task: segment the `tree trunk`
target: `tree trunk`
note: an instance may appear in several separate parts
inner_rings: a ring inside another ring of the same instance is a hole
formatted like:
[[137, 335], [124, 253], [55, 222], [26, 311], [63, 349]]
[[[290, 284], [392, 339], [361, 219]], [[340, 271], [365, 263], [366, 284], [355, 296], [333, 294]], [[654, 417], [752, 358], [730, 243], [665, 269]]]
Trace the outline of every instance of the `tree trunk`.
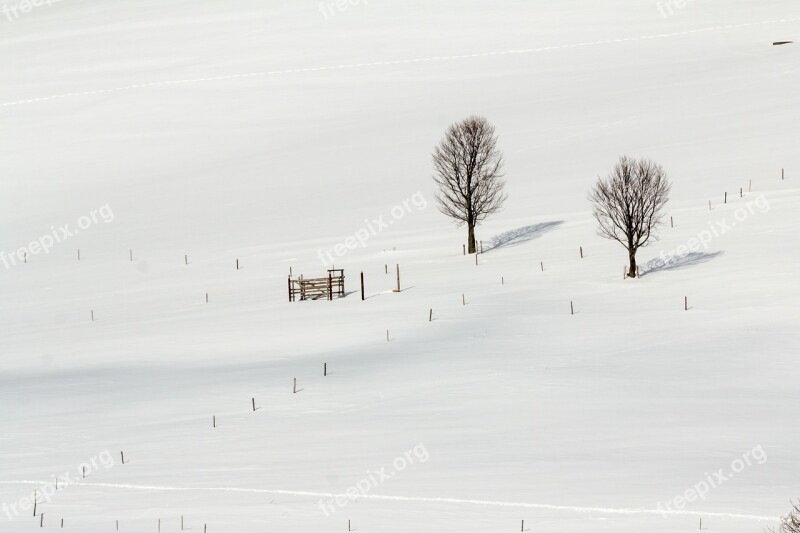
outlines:
[[629, 257], [630, 265], [628, 275], [627, 277], [636, 278], [637, 269], [636, 258], [636, 250], [630, 251], [629, 249]]
[[476, 253], [475, 232], [475, 227], [473, 223], [468, 223], [468, 253], [471, 254]]

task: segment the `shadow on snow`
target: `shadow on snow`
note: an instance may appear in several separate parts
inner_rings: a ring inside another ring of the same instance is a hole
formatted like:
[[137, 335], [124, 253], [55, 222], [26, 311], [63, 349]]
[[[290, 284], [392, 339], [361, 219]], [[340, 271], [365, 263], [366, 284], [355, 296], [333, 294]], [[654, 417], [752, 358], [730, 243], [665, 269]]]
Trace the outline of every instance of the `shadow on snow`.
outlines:
[[554, 221], [552, 222], [547, 222], [526, 226], [505, 232], [492, 238], [487, 249], [483, 250], [486, 252], [503, 247], [516, 246], [527, 242], [537, 238], [560, 225], [563, 224], [563, 221]]
[[680, 256], [670, 256], [665, 259], [661, 258], [651, 259], [645, 266], [641, 274], [643, 276], [649, 274], [665, 271], [677, 270], [701, 264], [710, 261], [723, 254], [722, 250], [714, 253], [697, 252], [693, 252]]

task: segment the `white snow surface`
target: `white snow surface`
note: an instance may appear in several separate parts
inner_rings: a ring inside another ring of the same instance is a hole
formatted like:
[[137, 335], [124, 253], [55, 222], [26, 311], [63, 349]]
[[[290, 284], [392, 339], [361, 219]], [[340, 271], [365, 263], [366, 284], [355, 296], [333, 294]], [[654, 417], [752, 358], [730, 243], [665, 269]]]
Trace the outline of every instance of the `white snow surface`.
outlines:
[[[361, 533], [474, 532], [546, 532], [664, 532], [697, 531], [758, 532], [773, 524], [800, 493], [798, 339], [800, 44], [773, 47], [774, 40], [800, 40], [800, 4], [795, 0], [698, 0], [684, 4], [637, 0], [352, 0], [330, 8], [311, 0], [64, 0], [36, 5], [8, 0], [0, 20], [0, 358], [0, 533], [60, 529], [91, 533], [160, 530], [217, 532], [337, 532], [349, 527]], [[504, 211], [477, 228], [485, 254], [463, 257], [465, 232], [436, 211], [430, 152], [449, 124], [472, 113], [495, 123], [505, 155], [509, 199]], [[665, 166], [675, 186], [660, 240], [640, 253], [642, 279], [622, 280], [626, 251], [596, 235], [586, 192], [622, 153], [653, 158]], [[392, 223], [334, 261], [347, 275], [346, 299], [288, 303], [287, 274], [324, 275], [320, 255], [381, 219]], [[9, 254], [55, 232], [61, 242], [10, 265]], [[54, 476], [68, 472], [75, 479], [88, 461], [88, 477], [42, 498]], [[720, 472], [728, 479], [682, 506], [674, 501]], [[362, 486], [384, 467], [392, 475], [353, 499], [335, 497]], [[678, 250], [677, 259], [657, 269], [647, 262]], [[38, 517], [20, 508], [39, 490]], [[678, 249], [697, 237], [709, 242], [692, 252]], [[366, 301], [358, 293], [359, 273], [366, 275]], [[398, 263], [403, 291], [393, 293]]]

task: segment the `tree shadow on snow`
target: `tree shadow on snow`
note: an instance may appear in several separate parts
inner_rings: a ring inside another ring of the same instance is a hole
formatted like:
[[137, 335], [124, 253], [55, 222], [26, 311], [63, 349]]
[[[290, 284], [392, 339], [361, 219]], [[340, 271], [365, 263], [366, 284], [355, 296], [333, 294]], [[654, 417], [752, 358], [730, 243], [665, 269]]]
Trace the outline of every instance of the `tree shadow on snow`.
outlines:
[[656, 258], [649, 261], [645, 266], [641, 274], [643, 276], [654, 273], [665, 271], [669, 271], [682, 269], [708, 262], [723, 254], [722, 250], [714, 253], [697, 252], [693, 252], [680, 256], [671, 256], [664, 258]]
[[564, 223], [561, 221], [554, 221], [552, 222], [547, 222], [526, 226], [505, 232], [492, 238], [487, 249], [483, 250], [485, 252], [504, 247], [516, 246], [528, 242], [541, 236], [545, 233]]

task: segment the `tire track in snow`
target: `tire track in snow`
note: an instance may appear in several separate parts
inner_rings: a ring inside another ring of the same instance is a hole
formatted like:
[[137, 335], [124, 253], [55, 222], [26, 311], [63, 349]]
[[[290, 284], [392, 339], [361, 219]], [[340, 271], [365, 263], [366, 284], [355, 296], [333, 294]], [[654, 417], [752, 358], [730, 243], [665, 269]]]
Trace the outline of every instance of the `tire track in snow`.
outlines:
[[[766, 521], [775, 521], [778, 517], [730, 513], [662, 510], [654, 509], [626, 509], [595, 507], [587, 507], [495, 501], [449, 498], [437, 498], [390, 496], [366, 494], [357, 496], [357, 499], [417, 503], [429, 503], [522, 508], [580, 513], [591, 513], [615, 515], [648, 515], [709, 517]], [[271, 489], [256, 489], [225, 487], [169, 487], [159, 486], [78, 482], [72, 487], [104, 488], [140, 491], [161, 492], [218, 492], [247, 493], [304, 497], [326, 499], [349, 496], [342, 494]], [[20, 480], [21, 481], [0, 481], [0, 485], [32, 485], [39, 486], [46, 485], [48, 482]]]
[[0, 108], [61, 99], [95, 95], [174, 85], [189, 84], [283, 75], [388, 66], [482, 58], [512, 55], [529, 54], [586, 47], [660, 39], [763, 25], [777, 24], [800, 21], [800, 17], [720, 26], [646, 36], [605, 40], [590, 42], [550, 46], [537, 48], [489, 52], [481, 53], [383, 61], [268, 71], [200, 78], [154, 82], [126, 86], [113, 88], [40, 97], [0, 103]]

